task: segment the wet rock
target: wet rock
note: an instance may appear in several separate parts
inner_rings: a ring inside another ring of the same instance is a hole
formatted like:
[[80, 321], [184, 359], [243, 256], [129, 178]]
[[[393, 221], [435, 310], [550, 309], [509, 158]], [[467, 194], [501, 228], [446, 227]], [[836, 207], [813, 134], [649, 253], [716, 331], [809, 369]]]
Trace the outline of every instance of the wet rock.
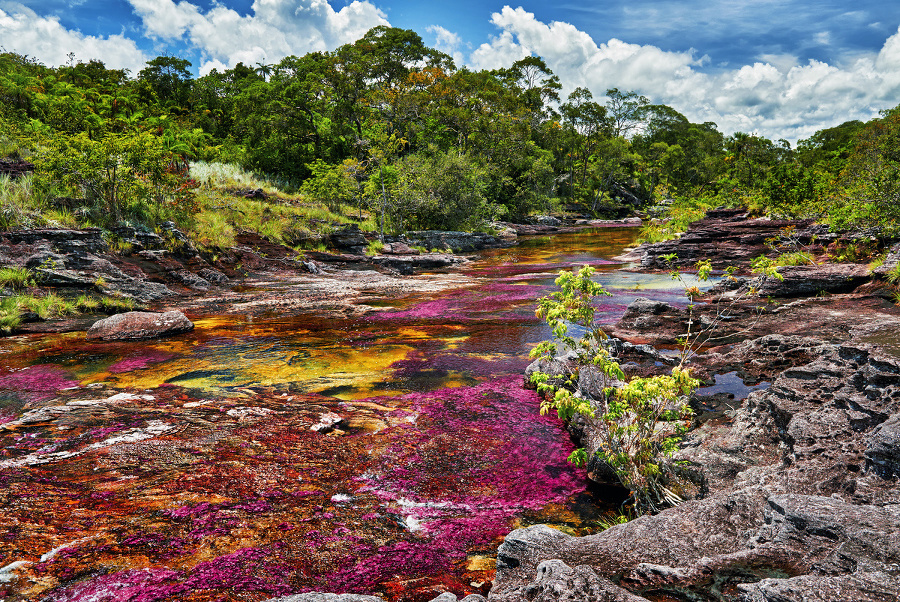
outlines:
[[668, 329], [673, 328], [673, 323], [680, 325], [686, 322], [687, 318], [683, 310], [676, 308], [665, 302], [655, 301], [643, 297], [639, 297], [629, 304], [616, 328], [638, 331], [653, 331], [664, 327]]
[[867, 442], [867, 447], [865, 453], [867, 470], [872, 470], [885, 480], [900, 476], [900, 415], [896, 414], [874, 429]]
[[870, 277], [868, 267], [864, 265], [852, 264], [829, 264], [818, 266], [788, 266], [777, 269], [784, 280], [767, 277], [759, 288], [759, 295], [763, 297], [794, 297], [815, 295], [824, 292], [833, 293], [848, 292], [868, 281]]
[[411, 246], [419, 246], [431, 249], [449, 250], [455, 252], [469, 252], [483, 249], [505, 247], [514, 244], [510, 240], [489, 234], [477, 233], [470, 233], [451, 231], [412, 231], [404, 234], [402, 241]]
[[179, 334], [192, 330], [194, 326], [179, 310], [162, 313], [140, 312], [130, 312], [119, 314], [99, 320], [93, 324], [87, 333], [87, 339], [112, 340], [137, 340], [155, 338], [167, 335]]

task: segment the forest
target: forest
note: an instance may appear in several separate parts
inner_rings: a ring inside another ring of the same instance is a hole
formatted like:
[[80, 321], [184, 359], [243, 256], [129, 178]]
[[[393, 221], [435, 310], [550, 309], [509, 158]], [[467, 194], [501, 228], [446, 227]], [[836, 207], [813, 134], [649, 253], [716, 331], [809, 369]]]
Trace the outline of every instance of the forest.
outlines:
[[[415, 31], [377, 26], [356, 42], [330, 51], [287, 57], [276, 64], [236, 65], [233, 69], [192, 77], [188, 59], [159, 55], [136, 74], [70, 56], [67, 64], [51, 68], [18, 53], [0, 53], [0, 158], [23, 160], [35, 165], [32, 177], [2, 180], [1, 230], [43, 226], [109, 226], [117, 222], [150, 229], [171, 219], [204, 249], [226, 248], [236, 229], [250, 228], [276, 242], [302, 248], [315, 232], [349, 223], [384, 234], [419, 229], [486, 231], [498, 220], [520, 221], [540, 212], [616, 218], [653, 205], [666, 206], [668, 219], [646, 226], [645, 240], [665, 240], [712, 206], [744, 206], [756, 214], [817, 217], [838, 228], [878, 226], [888, 233], [900, 227], [900, 105], [867, 122], [849, 121], [821, 131], [796, 145], [739, 132], [725, 136], [714, 123], [692, 123], [676, 110], [631, 91], [610, 88], [600, 100], [581, 87], [562, 98], [563, 84], [539, 57], [527, 57], [503, 69], [479, 72], [456, 67], [449, 56], [425, 46]], [[235, 196], [236, 190], [263, 188], [262, 201]]]

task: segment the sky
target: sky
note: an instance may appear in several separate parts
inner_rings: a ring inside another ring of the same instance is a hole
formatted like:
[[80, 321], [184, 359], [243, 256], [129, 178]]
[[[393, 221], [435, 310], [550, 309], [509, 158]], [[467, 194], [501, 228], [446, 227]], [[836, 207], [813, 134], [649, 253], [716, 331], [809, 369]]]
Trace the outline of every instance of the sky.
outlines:
[[868, 120], [900, 102], [900, 2], [889, 0], [565, 0], [505, 4], [500, 0], [445, 0], [437, 3], [418, 0], [315, 0], [0, 0], [0, 48], [34, 57], [51, 67], [66, 64], [70, 52], [81, 62], [99, 58], [110, 68], [128, 68], [135, 75], [147, 60], [166, 53], [190, 59], [197, 75], [237, 64], [276, 63], [285, 56], [330, 49], [355, 41], [373, 26], [382, 25], [416, 30], [427, 44], [453, 56], [457, 65], [477, 69], [503, 68], [528, 55], [541, 56], [563, 84], [563, 97], [577, 87], [587, 87], [601, 103], [607, 89], [633, 90], [647, 96], [653, 104], [667, 104], [695, 122], [713, 121], [725, 135], [738, 131], [793, 142], [851, 119]]

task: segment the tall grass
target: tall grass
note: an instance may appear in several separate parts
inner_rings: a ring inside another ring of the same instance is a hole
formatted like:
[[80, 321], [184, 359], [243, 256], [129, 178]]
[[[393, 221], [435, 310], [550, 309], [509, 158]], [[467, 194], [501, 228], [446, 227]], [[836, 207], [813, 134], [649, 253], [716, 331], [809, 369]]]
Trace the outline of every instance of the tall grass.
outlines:
[[30, 295], [16, 295], [0, 298], [0, 331], [8, 333], [12, 331], [20, 325], [24, 314], [30, 312], [44, 320], [75, 315], [82, 313], [95, 313], [99, 312], [110, 314], [126, 312], [135, 309], [136, 305], [132, 299], [128, 298], [102, 296], [98, 297], [91, 295], [83, 294], [73, 299], [68, 299], [55, 294], [49, 294], [41, 297]]
[[34, 177], [30, 174], [16, 178], [12, 178], [7, 174], [0, 174], [0, 230], [6, 231], [16, 229], [31, 228], [43, 225], [45, 220], [40, 213], [47, 204], [47, 194], [34, 185]]
[[0, 288], [10, 287], [16, 289], [20, 289], [35, 286], [34, 273], [29, 269], [22, 267], [4, 267], [0, 269]]

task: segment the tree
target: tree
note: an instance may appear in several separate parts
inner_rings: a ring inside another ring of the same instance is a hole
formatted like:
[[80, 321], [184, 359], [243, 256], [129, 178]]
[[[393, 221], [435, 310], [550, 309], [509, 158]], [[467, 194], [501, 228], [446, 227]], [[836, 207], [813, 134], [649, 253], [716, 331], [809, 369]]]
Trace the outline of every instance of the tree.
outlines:
[[621, 92], [617, 87], [606, 90], [607, 101], [606, 108], [611, 121], [612, 133], [615, 136], [627, 137], [640, 128], [645, 118], [650, 105], [648, 98], [633, 91]]
[[168, 107], [186, 107], [190, 96], [191, 83], [193, 79], [188, 69], [193, 64], [186, 59], [169, 56], [159, 56], [147, 62], [147, 66], [138, 73], [138, 80], [147, 84], [161, 104]]

